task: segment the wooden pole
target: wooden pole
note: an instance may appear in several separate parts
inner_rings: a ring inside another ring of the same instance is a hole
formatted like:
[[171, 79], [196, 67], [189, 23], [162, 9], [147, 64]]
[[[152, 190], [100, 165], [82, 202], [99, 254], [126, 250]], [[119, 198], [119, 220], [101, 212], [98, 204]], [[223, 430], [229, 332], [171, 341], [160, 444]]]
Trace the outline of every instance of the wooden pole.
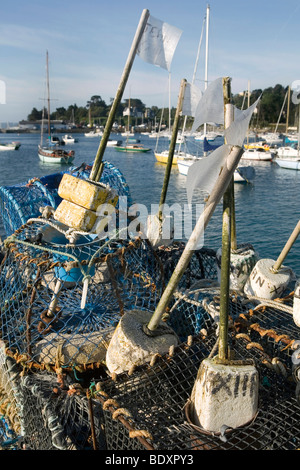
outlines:
[[[233, 176], [224, 194], [223, 201], [223, 215], [222, 238], [221, 276], [220, 291], [220, 310], [219, 333], [219, 359], [225, 362], [228, 358], [228, 336], [229, 298], [230, 276], [230, 260], [232, 236], [231, 234], [232, 222], [234, 220], [233, 213], [234, 200], [233, 189]], [[233, 119], [230, 102], [231, 102], [231, 95], [230, 80], [227, 76], [223, 81], [224, 111], [224, 127], [228, 128]]]
[[174, 154], [178, 132], [179, 124], [179, 119], [181, 114], [184, 95], [186, 84], [187, 83], [186, 79], [182, 79], [180, 89], [175, 117], [174, 119], [172, 135], [169, 150], [167, 165], [165, 173], [163, 185], [160, 199], [159, 208], [159, 218], [162, 222], [162, 207], [165, 202], [171, 172]]
[[243, 153], [243, 149], [237, 146], [233, 146], [226, 160], [226, 162], [214, 186], [202, 213], [199, 218], [191, 235], [168, 283], [149, 323], [145, 329], [145, 333], [148, 330], [152, 331], [156, 329], [177, 286], [189, 263], [194, 252], [197, 248], [198, 241], [203, 233], [209, 222], [217, 205], [220, 201], [232, 178], [234, 172], [238, 164]]
[[[227, 77], [223, 79], [223, 86], [224, 108], [224, 118], [225, 128], [229, 126], [234, 119], [234, 108], [231, 104], [231, 98], [230, 79]], [[231, 215], [230, 219], [231, 229], [231, 250], [237, 250], [236, 227], [235, 210], [234, 187], [234, 178], [233, 176], [228, 189], [231, 194], [229, 201], [230, 201], [230, 209]], [[227, 143], [226, 140], [225, 138], [225, 143]], [[248, 106], [249, 108], [249, 101]]]
[[220, 298], [220, 309], [219, 332], [219, 341], [218, 352], [219, 359], [224, 361], [228, 359], [228, 321], [229, 299], [230, 271], [230, 257], [231, 217], [231, 196], [230, 185], [229, 185], [223, 197], [223, 214], [222, 237], [222, 246], [221, 269]]
[[290, 250], [292, 246], [296, 240], [299, 235], [300, 231], [300, 220], [299, 220], [290, 237], [282, 251], [275, 263], [272, 269], [272, 271], [276, 273], [280, 268], [283, 262]]
[[142, 13], [138, 27], [124, 68], [117, 92], [108, 117], [106, 124], [95, 159], [90, 176], [90, 180], [98, 182], [101, 177], [103, 169], [103, 165], [102, 161], [104, 153], [115, 118], [116, 111], [121, 101], [126, 84], [137, 52], [138, 46], [146, 26], [150, 14], [148, 9], [144, 9]]

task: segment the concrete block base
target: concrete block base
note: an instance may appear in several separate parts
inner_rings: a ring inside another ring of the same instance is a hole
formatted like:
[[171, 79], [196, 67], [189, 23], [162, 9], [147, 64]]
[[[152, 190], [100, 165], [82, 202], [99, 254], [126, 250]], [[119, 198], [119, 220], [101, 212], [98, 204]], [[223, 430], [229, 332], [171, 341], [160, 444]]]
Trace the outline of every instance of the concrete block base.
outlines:
[[195, 425], [203, 428], [204, 430], [212, 432], [220, 432], [222, 426], [225, 425], [234, 429], [246, 424], [254, 418], [256, 414], [258, 406], [258, 388], [259, 384], [258, 373], [254, 365], [252, 364], [234, 362], [226, 365], [217, 363], [214, 359], [205, 359], [200, 366], [196, 380], [191, 395], [191, 419]]
[[300, 326], [300, 280], [296, 282], [295, 288], [293, 302], [293, 319], [295, 323], [299, 328]]
[[171, 346], [177, 346], [178, 342], [178, 338], [176, 334], [168, 325], [161, 321], [158, 327], [163, 327], [163, 333], [153, 337], [146, 335], [143, 330], [143, 325], [147, 325], [154, 313], [140, 310], [132, 310], [123, 315], [115, 331], [108, 348], [106, 356], [106, 365], [111, 373], [121, 373], [125, 371], [129, 371], [133, 366], [141, 365], [150, 361], [152, 356], [157, 353], [164, 354], [168, 352]]
[[281, 266], [277, 273], [272, 272], [275, 261], [271, 259], [260, 259], [257, 263], [251, 273], [244, 287], [244, 293], [249, 296], [254, 296], [271, 300], [280, 296], [288, 285], [293, 275], [293, 271], [289, 268], [285, 266]]

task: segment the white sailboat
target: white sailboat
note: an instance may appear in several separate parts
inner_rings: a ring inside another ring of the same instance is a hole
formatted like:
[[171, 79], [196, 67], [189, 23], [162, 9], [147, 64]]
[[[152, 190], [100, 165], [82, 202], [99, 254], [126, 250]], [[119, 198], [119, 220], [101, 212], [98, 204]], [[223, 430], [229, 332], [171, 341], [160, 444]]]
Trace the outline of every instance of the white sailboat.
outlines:
[[[186, 145], [185, 132], [187, 117], [187, 115], [185, 115], [182, 133], [178, 138], [178, 142], [179, 146], [174, 152], [172, 164], [175, 165], [180, 165], [182, 160], [191, 161], [198, 157], [186, 151]], [[204, 27], [206, 23], [207, 37], [208, 35], [208, 24], [209, 10], [209, 6], [207, 6], [206, 16], [203, 21], [202, 29], [199, 42], [198, 47], [194, 69], [192, 80], [191, 84], [194, 85], [197, 70], [201, 47], [203, 35]], [[167, 149], [160, 152], [155, 151], [155, 157], [158, 162], [167, 164], [168, 161], [169, 149]], [[206, 53], [206, 75], [207, 73], [207, 62], [208, 58]], [[184, 145], [184, 150], [182, 150], [182, 145]]]
[[49, 76], [48, 55], [48, 51], [46, 51], [46, 65], [47, 77], [48, 113], [48, 142], [46, 146], [43, 145], [43, 130], [44, 124], [42, 119], [41, 137], [41, 141], [38, 147], [38, 154], [40, 161], [45, 163], [64, 164], [69, 164], [74, 160], [75, 156], [75, 152], [72, 150], [68, 152], [62, 149], [55, 147], [51, 143], [51, 137], [50, 114], [50, 97]]
[[72, 136], [68, 134], [67, 134], [62, 137], [62, 141], [66, 144], [72, 144], [78, 141], [77, 140], [77, 139]]
[[0, 151], [14, 150], [18, 150], [21, 145], [21, 143], [19, 142], [13, 142], [7, 143], [1, 142], [0, 145]]
[[131, 107], [131, 103], [130, 98], [129, 96], [128, 105], [128, 112], [127, 116], [128, 116], [127, 130], [121, 133], [122, 136], [127, 138], [132, 137], [134, 137], [134, 132], [131, 132], [130, 129], [130, 125]]
[[[234, 173], [234, 183], [251, 183], [255, 176], [255, 171], [253, 167], [247, 166], [238, 166]], [[183, 175], [187, 176], [190, 167], [196, 162], [202, 159], [208, 157], [192, 157], [190, 158], [182, 159], [178, 159], [177, 164], [179, 173]]]
[[244, 152], [241, 158], [241, 160], [245, 160], [264, 161], [270, 161], [272, 160], [274, 155], [271, 151], [266, 149], [262, 147], [257, 147], [259, 148], [247, 148]]
[[298, 97], [299, 92], [297, 84], [295, 89], [294, 86], [294, 81], [291, 86], [291, 88], [293, 91], [292, 100], [294, 104], [298, 104], [298, 132], [297, 145], [296, 143], [278, 149], [277, 154], [275, 161], [281, 168], [289, 169], [300, 170], [300, 101]]

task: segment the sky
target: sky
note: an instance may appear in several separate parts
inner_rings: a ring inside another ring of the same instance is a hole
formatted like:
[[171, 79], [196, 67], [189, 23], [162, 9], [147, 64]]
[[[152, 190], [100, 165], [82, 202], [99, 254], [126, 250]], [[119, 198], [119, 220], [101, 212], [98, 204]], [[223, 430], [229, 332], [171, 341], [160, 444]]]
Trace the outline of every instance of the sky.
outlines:
[[[51, 111], [74, 104], [84, 107], [92, 95], [99, 95], [108, 105], [115, 96], [143, 9], [148, 9], [152, 16], [180, 29], [182, 33], [171, 63], [170, 74], [164, 69], [145, 62], [136, 55], [122, 99], [139, 98], [147, 106], [169, 107], [169, 82], [171, 90], [171, 105], [176, 107], [181, 79], [192, 82], [197, 53], [206, 12], [209, 4], [208, 41], [208, 82], [222, 76], [231, 76], [231, 89], [234, 94], [247, 90], [264, 89], [279, 84], [285, 87], [300, 79], [300, 63], [297, 52], [300, 48], [300, 0], [212, 0], [207, 2], [200, 0], [132, 0], [128, 1], [120, 0], [53, 0], [46, 2], [39, 0], [16, 0], [6, 3], [0, 10], [0, 81], [5, 82], [6, 94], [5, 104], [0, 104], [0, 122], [17, 122], [26, 118], [33, 108], [43, 109], [46, 90], [46, 49], [49, 55]], [[204, 30], [195, 83], [203, 92], [205, 75], [205, 45], [206, 30]]]

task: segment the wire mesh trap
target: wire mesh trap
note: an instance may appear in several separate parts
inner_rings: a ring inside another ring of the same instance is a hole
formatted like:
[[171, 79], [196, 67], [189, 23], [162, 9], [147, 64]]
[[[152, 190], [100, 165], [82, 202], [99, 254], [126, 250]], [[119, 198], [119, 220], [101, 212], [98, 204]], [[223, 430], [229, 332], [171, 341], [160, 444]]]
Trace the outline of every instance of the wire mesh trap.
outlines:
[[[168, 250], [168, 254], [157, 253], [146, 240], [138, 239], [134, 241], [122, 240], [103, 243], [97, 239], [81, 236], [75, 244], [69, 244], [67, 239], [55, 229], [55, 240], [51, 231], [51, 243], [43, 237], [51, 227], [35, 220], [24, 225], [7, 241], [5, 255], [0, 272], [1, 296], [0, 302], [1, 312], [1, 337], [12, 355], [19, 355], [39, 368], [43, 365], [54, 367], [58, 364], [71, 369], [75, 367], [87, 367], [91, 364], [101, 364], [105, 357], [107, 345], [116, 325], [124, 311], [138, 307], [152, 311], [156, 306], [171, 273], [164, 265], [168, 266], [167, 259], [172, 263], [178, 255], [178, 249]], [[196, 254], [186, 274], [192, 283], [192, 277], [196, 281], [203, 275], [215, 275], [214, 260], [214, 252], [204, 249]], [[63, 237], [65, 244], [60, 241]]]
[[71, 377], [62, 373], [55, 375], [45, 371], [35, 374], [28, 374], [22, 378], [20, 386], [22, 394], [24, 430], [23, 442], [26, 450], [102, 450], [106, 449], [106, 443], [103, 426], [104, 421], [101, 406], [89, 397], [78, 381], [72, 384]]
[[[210, 433], [194, 425], [189, 416], [189, 400], [199, 367], [203, 359], [216, 354], [217, 336], [217, 317], [212, 317], [212, 304], [217, 304], [215, 292], [204, 289], [198, 295], [203, 296], [199, 303], [190, 297], [191, 305], [202, 309], [205, 319], [201, 333], [197, 336], [191, 337], [167, 355], [154, 357], [152, 362], [127, 373], [120, 374], [98, 384], [95, 393], [102, 405], [105, 421], [107, 448], [111, 450], [277, 450], [294, 450], [299, 448], [300, 440], [300, 403], [296, 377], [291, 358], [299, 337], [299, 331], [293, 326], [288, 305], [285, 312], [281, 302], [270, 306], [253, 305], [231, 296], [230, 333], [230, 348], [236, 360], [250, 359], [254, 361], [259, 373], [259, 406], [257, 416], [248, 424], [236, 429], [227, 428], [225, 423], [219, 433]], [[268, 327], [275, 323], [281, 315], [281, 320], [276, 329]], [[171, 316], [177, 313], [175, 307]]]
[[[10, 361], [17, 371], [15, 376], [20, 379], [15, 389], [19, 391], [13, 395], [16, 407], [20, 433], [27, 448], [50, 449], [89, 448], [91, 430], [87, 423], [87, 410], [89, 402], [86, 398], [63, 390], [58, 401], [53, 388], [61, 390], [57, 383], [57, 371], [61, 369], [66, 376], [66, 382], [70, 387], [70, 382], [88, 386], [90, 377], [106, 376], [104, 360], [107, 346], [117, 323], [124, 312], [136, 307], [146, 310], [154, 310], [172, 271], [172, 267], [184, 249], [184, 245], [178, 244], [156, 252], [146, 240], [138, 239], [131, 241], [117, 240], [104, 243], [86, 238], [77, 240], [78, 244], [50, 244], [38, 235], [45, 227], [44, 220], [40, 223], [35, 220], [26, 224], [16, 231], [15, 236], [7, 240], [0, 276], [1, 294], [1, 338], [3, 342], [5, 361]], [[195, 254], [186, 273], [186, 281], [192, 285], [204, 276], [216, 277], [215, 251], [204, 248]], [[89, 428], [82, 435], [67, 424], [71, 419], [76, 429]], [[102, 429], [104, 420], [99, 418], [96, 434]], [[97, 448], [103, 448], [102, 440], [98, 435]], [[88, 279], [88, 287], [84, 296], [84, 279]], [[98, 401], [96, 407], [103, 413]], [[11, 382], [11, 377], [7, 375], [7, 382]], [[4, 365], [0, 374], [4, 375]]]
[[[58, 188], [64, 173], [72, 174], [83, 179], [87, 179], [90, 175], [91, 165], [82, 164], [79, 168], [72, 167], [67, 171], [48, 175], [38, 178], [33, 178], [27, 182], [18, 184], [11, 186], [4, 186], [0, 187], [0, 212], [5, 232], [8, 237], [31, 218], [38, 217], [41, 213], [40, 209], [45, 207], [50, 206], [56, 209], [62, 199], [58, 195]], [[131, 204], [131, 197], [129, 188], [123, 175], [116, 167], [109, 162], [104, 162], [104, 169], [100, 182], [107, 185], [116, 190], [120, 196], [124, 196], [128, 198], [128, 204]]]

